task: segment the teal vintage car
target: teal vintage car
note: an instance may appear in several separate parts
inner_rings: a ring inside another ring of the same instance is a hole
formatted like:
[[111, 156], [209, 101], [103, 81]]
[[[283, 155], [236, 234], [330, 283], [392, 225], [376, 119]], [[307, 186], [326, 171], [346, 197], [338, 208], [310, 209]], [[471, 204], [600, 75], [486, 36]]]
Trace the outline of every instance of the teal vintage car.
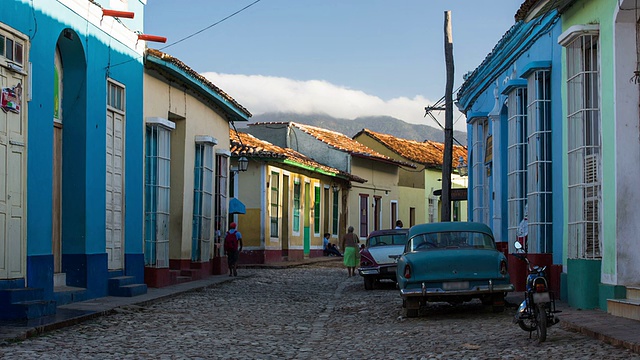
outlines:
[[416, 225], [410, 228], [406, 245], [402, 254], [398, 257], [396, 276], [397, 282], [403, 302], [403, 312], [406, 317], [417, 317], [420, 307], [429, 302], [447, 302], [453, 304], [459, 304], [476, 298], [481, 300], [483, 304], [492, 306], [494, 311], [499, 312], [504, 310], [504, 296], [515, 289], [509, 278], [506, 256], [497, 250], [491, 229], [483, 223], [463, 222], [442, 222]]

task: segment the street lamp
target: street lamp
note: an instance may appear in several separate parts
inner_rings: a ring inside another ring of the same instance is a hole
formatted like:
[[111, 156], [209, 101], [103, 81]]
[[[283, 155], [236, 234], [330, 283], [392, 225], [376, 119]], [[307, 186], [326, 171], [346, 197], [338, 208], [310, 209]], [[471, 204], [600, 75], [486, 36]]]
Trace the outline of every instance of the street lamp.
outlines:
[[247, 171], [248, 165], [249, 160], [245, 157], [243, 156], [238, 159], [238, 170], [243, 172], [246, 171]]
[[468, 174], [468, 164], [465, 163], [464, 158], [465, 157], [461, 156], [459, 158], [459, 163], [457, 167], [458, 173], [461, 177], [467, 176]]

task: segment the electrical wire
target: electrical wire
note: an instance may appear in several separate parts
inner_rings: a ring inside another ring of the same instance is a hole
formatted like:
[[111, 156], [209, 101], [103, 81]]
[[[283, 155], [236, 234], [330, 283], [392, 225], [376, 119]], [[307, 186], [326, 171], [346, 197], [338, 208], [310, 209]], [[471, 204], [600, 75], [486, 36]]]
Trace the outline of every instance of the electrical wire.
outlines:
[[245, 10], [256, 4], [262, 0], [255, 0], [254, 2], [237, 11], [218, 21], [202, 29], [175, 42], [161, 48], [159, 49], [162, 50], [180, 43], [189, 39], [223, 22]]
[[[177, 41], [163, 47], [158, 50], [163, 50], [170, 47], [187, 40], [215, 26], [242, 12], [252, 6], [261, 1], [262, 0], [255, 0], [254, 2], [233, 13], [218, 21], [210, 25], [187, 36]], [[139, 59], [145, 56], [143, 55], [115, 64], [111, 65], [111, 68], [131, 62]]]

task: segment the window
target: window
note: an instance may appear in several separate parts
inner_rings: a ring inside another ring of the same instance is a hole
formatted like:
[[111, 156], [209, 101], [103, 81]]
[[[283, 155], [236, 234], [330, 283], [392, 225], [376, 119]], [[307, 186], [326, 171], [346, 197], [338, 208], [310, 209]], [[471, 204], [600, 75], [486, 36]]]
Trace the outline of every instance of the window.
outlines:
[[486, 140], [488, 123], [486, 118], [477, 119], [473, 124], [473, 138], [471, 158], [472, 164], [473, 207], [472, 212], [473, 217], [472, 221], [488, 223], [488, 186], [485, 186], [486, 182], [486, 173], [484, 160], [485, 154], [484, 144]]
[[535, 71], [528, 76], [528, 112], [528, 134], [527, 191], [528, 223], [528, 244], [529, 251], [541, 253], [552, 253], [552, 171], [551, 163], [552, 159], [551, 150], [551, 73], [549, 69], [540, 69]]
[[518, 226], [525, 216], [525, 207], [527, 204], [527, 170], [526, 166], [527, 156], [527, 110], [526, 105], [527, 89], [523, 87], [517, 87], [508, 93], [508, 99], [507, 103], [508, 109], [508, 134], [507, 155], [508, 159], [507, 166], [508, 198], [507, 202], [508, 206], [508, 239], [516, 239], [517, 236]]
[[333, 196], [332, 217], [332, 234], [337, 236], [338, 234], [339, 220], [339, 191], [333, 191]]
[[320, 216], [321, 200], [320, 187], [315, 185], [314, 190], [314, 234], [319, 234], [320, 232]]
[[437, 198], [433, 196], [429, 196], [428, 201], [428, 221], [429, 223], [433, 223], [437, 221], [437, 212], [436, 210]]
[[279, 231], [279, 173], [275, 172], [272, 172], [270, 182], [270, 237], [278, 237]]
[[392, 201], [391, 204], [391, 226], [395, 228], [395, 224], [398, 219], [398, 212], [397, 205], [397, 201]]
[[567, 77], [568, 169], [568, 212], [569, 216], [568, 227], [568, 258], [601, 258], [601, 216], [600, 212], [601, 202], [601, 124], [599, 104], [599, 71], [598, 36], [597, 25], [586, 25], [579, 31], [561, 35], [560, 42], [566, 49]]
[[210, 253], [210, 251], [213, 187], [213, 143], [205, 142], [196, 143], [195, 152], [194, 179], [193, 223], [192, 230], [192, 261], [208, 261]]
[[124, 88], [118, 84], [111, 81], [108, 82], [107, 97], [107, 105], [111, 108], [117, 110], [124, 111]]
[[[145, 206], [144, 249], [145, 265], [160, 268], [169, 266], [169, 226], [170, 204], [170, 144], [171, 128], [165, 127], [157, 123], [147, 122], [145, 138]], [[169, 126], [174, 124], [166, 121]]]
[[368, 237], [368, 208], [369, 200], [367, 194], [360, 194], [360, 232], [359, 237]]
[[11, 33], [4, 31], [0, 28], [0, 60], [2, 63], [6, 63], [10, 62], [22, 66], [24, 65], [24, 48], [25, 40]]
[[300, 200], [301, 190], [300, 183], [299, 179], [295, 179], [294, 182], [293, 206], [293, 232], [300, 232]]
[[[215, 241], [221, 241], [224, 234], [223, 230], [226, 229], [226, 225], [228, 220], [228, 198], [226, 192], [227, 188], [233, 188], [233, 181], [229, 181], [228, 172], [228, 168], [229, 158], [227, 154], [216, 154], [215, 176], [215, 211], [214, 215], [215, 223], [215, 234], [220, 238]], [[230, 190], [230, 196], [234, 196], [233, 192]], [[223, 251], [223, 248], [218, 250]], [[221, 257], [222, 253], [219, 254]]]

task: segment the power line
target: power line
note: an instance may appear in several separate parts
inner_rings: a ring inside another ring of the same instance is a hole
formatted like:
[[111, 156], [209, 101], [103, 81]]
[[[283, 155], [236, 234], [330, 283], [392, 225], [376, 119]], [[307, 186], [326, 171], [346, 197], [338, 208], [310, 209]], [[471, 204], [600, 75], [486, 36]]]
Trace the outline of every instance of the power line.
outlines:
[[252, 6], [261, 1], [262, 0], [257, 0], [252, 3], [237, 11], [218, 21], [198, 31], [179, 40], [166, 46], [159, 49], [160, 50], [162, 50], [182, 42], [191, 38], [221, 23], [238, 14]]
[[[252, 6], [261, 1], [262, 0], [255, 0], [254, 2], [233, 13], [218, 21], [210, 25], [187, 36], [175, 42], [165, 46], [158, 50], [163, 50], [167, 48], [187, 40], [215, 26], [225, 21], [247, 9]], [[115, 64], [109, 66], [109, 68], [113, 68], [113, 67], [125, 64], [139, 59], [143, 57], [144, 55], [131, 59]]]

